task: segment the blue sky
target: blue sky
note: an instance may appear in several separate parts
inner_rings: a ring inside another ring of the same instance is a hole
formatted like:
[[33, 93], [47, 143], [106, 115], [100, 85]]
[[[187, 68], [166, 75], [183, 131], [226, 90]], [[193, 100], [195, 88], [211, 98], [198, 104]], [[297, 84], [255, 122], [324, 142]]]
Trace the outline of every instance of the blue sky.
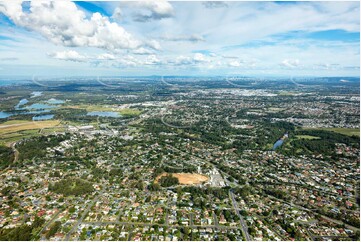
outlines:
[[345, 76], [359, 76], [360, 68], [360, 2], [201, 2], [159, 1], [126, 2], [102, 1], [96, 2], [44, 1], [21, 2], [20, 1], [0, 1], [0, 75], [175, 75], [219, 75], [240, 74], [244, 75]]

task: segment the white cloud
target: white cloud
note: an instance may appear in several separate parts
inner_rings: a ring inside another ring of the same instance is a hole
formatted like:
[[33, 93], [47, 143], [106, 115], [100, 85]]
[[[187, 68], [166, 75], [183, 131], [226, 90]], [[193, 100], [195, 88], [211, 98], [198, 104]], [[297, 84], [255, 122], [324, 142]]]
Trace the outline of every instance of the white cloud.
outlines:
[[283, 62], [279, 64], [282, 66], [292, 68], [298, 67], [300, 63], [298, 59], [286, 59], [282, 61]]
[[232, 61], [228, 63], [229, 66], [234, 67], [238, 67], [242, 66], [242, 62], [241, 64], [240, 62], [235, 60], [236, 61]]
[[150, 0], [142, 0], [144, 1], [130, 2], [122, 2], [121, 1], [120, 6], [124, 7], [128, 7], [132, 9], [137, 9], [137, 11], [133, 12], [133, 16], [132, 17], [134, 21], [141, 22], [145, 22], [153, 20], [159, 20], [165, 18], [169, 18], [173, 16], [174, 15], [174, 11], [172, 5], [168, 2], [164, 0], [156, 0], [158, 1]]
[[112, 18], [118, 21], [122, 20], [123, 16], [123, 14], [120, 8], [118, 7], [117, 6], [113, 12]]
[[117, 62], [112, 65], [117, 67], [121, 66], [128, 66], [133, 67], [138, 66], [139, 62], [137, 59], [132, 56], [128, 55], [123, 57], [122, 58], [117, 60]]
[[84, 62], [88, 61], [88, 58], [86, 56], [82, 55], [75, 51], [71, 50], [69, 51], [65, 51], [50, 53], [47, 55], [55, 59], [63, 60], [67, 61], [80, 62]]
[[146, 41], [146, 45], [151, 48], [155, 50], [161, 50], [161, 46], [159, 42], [155, 40], [148, 40], [150, 41]]
[[161, 62], [158, 58], [158, 57], [154, 55], [149, 55], [151, 56], [148, 56], [144, 62], [143, 63], [143, 64], [148, 65], [156, 65], [161, 63]]
[[97, 56], [97, 59], [100, 60], [115, 60], [116, 58], [113, 54], [105, 53], [103, 54], [101, 54]]
[[145, 55], [154, 54], [154, 52], [148, 49], [142, 47], [137, 49], [136, 49], [131, 52], [134, 54], [141, 55]]
[[87, 19], [84, 12], [78, 9], [73, 2], [61, 1], [46, 2], [40, 1], [34, 1], [30, 2], [30, 12], [22, 10], [21, 2], [6, 1], [0, 3], [0, 11], [10, 18], [15, 24], [37, 32], [55, 44], [60, 45], [74, 47], [84, 46], [101, 48], [109, 50], [130, 49], [135, 49], [140, 47], [142, 43], [136, 39], [122, 27], [115, 23], [110, 22], [108, 17], [104, 17], [97, 13], [92, 14], [91, 18]]
[[195, 62], [208, 62], [210, 61], [204, 54], [200, 53], [195, 53], [193, 59]]
[[[188, 65], [193, 63], [192, 59], [189, 57], [181, 55], [181, 56], [176, 57], [175, 62], [174, 60], [174, 64], [179, 65]], [[169, 62], [172, 63], [172, 61]]]

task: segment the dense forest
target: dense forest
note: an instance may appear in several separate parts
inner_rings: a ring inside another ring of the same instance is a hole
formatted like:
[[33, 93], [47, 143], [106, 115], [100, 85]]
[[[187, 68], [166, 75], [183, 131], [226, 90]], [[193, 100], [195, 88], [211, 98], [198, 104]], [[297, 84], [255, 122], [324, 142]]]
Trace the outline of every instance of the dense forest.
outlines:
[[25, 223], [19, 227], [12, 228], [6, 229], [0, 229], [0, 241], [23, 241], [38, 240], [39, 238], [38, 234], [40, 231], [42, 227], [45, 222], [45, 219], [36, 216], [34, 222], [30, 225], [25, 224]]
[[28, 140], [26, 140], [16, 146], [19, 152], [19, 160], [21, 161], [27, 159], [31, 159], [35, 157], [44, 157], [46, 153], [46, 148], [51, 148], [57, 146], [61, 142], [70, 138], [70, 137], [69, 133], [65, 135], [54, 135], [35, 137]]
[[92, 183], [79, 179], [75, 178], [77, 179], [64, 179], [52, 184], [50, 184], [49, 183], [48, 190], [53, 192], [62, 194], [66, 196], [73, 195], [77, 196], [93, 192], [94, 190]]
[[280, 152], [287, 155], [294, 155], [301, 152], [305, 154], [305, 153], [312, 154], [320, 154], [327, 155], [331, 156], [335, 154], [336, 143], [342, 143], [350, 146], [359, 148], [360, 144], [359, 141], [359, 137], [353, 136], [349, 136], [341, 134], [335, 132], [320, 130], [299, 130], [295, 132], [295, 135], [306, 135], [318, 137], [317, 139], [293, 139], [290, 142], [291, 149], [284, 149]]
[[160, 185], [163, 187], [168, 187], [172, 186], [180, 184], [179, 183], [179, 182], [178, 178], [175, 177], [170, 174], [165, 175], [167, 176], [162, 176], [159, 180]]
[[9, 166], [11, 162], [12, 162], [14, 158], [14, 154], [11, 148], [4, 146], [0, 146], [0, 169], [4, 169], [5, 167]]

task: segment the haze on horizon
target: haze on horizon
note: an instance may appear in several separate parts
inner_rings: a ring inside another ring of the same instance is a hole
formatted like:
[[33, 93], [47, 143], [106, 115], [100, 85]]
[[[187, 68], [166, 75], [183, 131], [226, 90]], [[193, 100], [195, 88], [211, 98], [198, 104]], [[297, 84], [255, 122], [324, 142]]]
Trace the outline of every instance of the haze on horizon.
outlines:
[[359, 76], [360, 66], [360, 2], [170, 2], [159, 0], [158, 1], [126, 2], [79, 2], [61, 1], [57, 2], [41, 1], [24, 2], [18, 1], [0, 1], [0, 76], [41, 75], [84, 76], [88, 75], [119, 76], [180, 75], [208, 76], [236, 74], [255, 76]]

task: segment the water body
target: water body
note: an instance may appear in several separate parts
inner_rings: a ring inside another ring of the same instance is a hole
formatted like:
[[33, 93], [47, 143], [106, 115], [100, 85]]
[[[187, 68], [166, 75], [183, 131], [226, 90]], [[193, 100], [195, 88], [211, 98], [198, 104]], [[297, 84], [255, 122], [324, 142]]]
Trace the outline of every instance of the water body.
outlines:
[[27, 99], [21, 99], [17, 105], [15, 106], [15, 110], [20, 110], [21, 109], [20, 106], [22, 106], [29, 102]]
[[[16, 111], [16, 112], [9, 113], [9, 112], [0, 111], [0, 118], [7, 118], [14, 115], [25, 114], [23, 115], [30, 114], [41, 114], [50, 112], [53, 109], [57, 107], [57, 106], [52, 105], [48, 105], [51, 104], [60, 104], [65, 102], [63, 100], [51, 99], [47, 100], [48, 104], [45, 103], [35, 103], [29, 106], [23, 106], [29, 102], [27, 99], [21, 99], [18, 104], [14, 107]], [[53, 118], [54, 115], [50, 114], [43, 114], [45, 115], [35, 116], [34, 115], [33, 120], [45, 120]], [[34, 92], [31, 94], [37, 95], [37, 96], [41, 95], [41, 92]]]
[[53, 114], [48, 114], [44, 115], [35, 116], [31, 119], [34, 121], [47, 120], [48, 120], [52, 119], [54, 116]]
[[13, 115], [12, 113], [4, 112], [0, 111], [0, 118], [5, 118], [9, 117]]
[[275, 150], [282, 145], [284, 141], [281, 139], [280, 139], [274, 144], [273, 149], [274, 150]]
[[31, 98], [42, 96], [42, 92], [38, 92], [37, 91], [30, 93], [32, 94]]
[[108, 111], [110, 112], [102, 111], [91, 111], [93, 112], [88, 112], [87, 115], [89, 116], [93, 116], [108, 117], [121, 117], [121, 116], [118, 112], [114, 112]]
[[32, 109], [38, 110], [41, 109], [52, 109], [57, 107], [55, 106], [49, 105], [47, 104], [39, 103], [35, 103], [31, 105], [26, 107], [25, 108], [29, 110]]
[[283, 142], [284, 144], [284, 140], [288, 138], [288, 132], [287, 132], [282, 136], [284, 137], [280, 138], [275, 144], [274, 143], [273, 150], [275, 150], [279, 147], [282, 146]]
[[6, 86], [21, 85], [32, 83], [30, 81], [26, 80], [0, 80], [0, 86]]
[[52, 99], [47, 100], [46, 102], [50, 104], [62, 104], [66, 102], [63, 100], [51, 98]]

